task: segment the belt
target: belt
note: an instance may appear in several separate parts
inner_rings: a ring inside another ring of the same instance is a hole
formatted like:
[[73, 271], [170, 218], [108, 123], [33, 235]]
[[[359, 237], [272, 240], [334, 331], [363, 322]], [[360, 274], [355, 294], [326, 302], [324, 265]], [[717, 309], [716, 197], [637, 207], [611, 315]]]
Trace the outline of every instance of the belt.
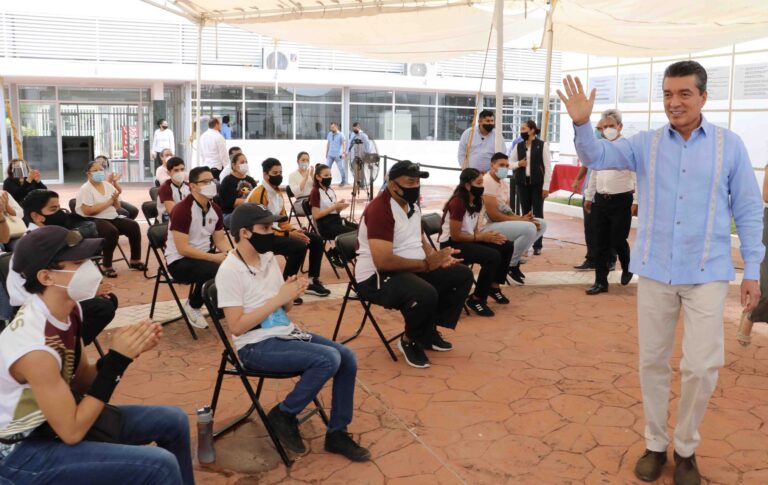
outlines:
[[625, 192], [613, 194], [604, 194], [596, 193], [596, 197], [606, 199], [619, 198], [633, 195], [633, 191], [627, 191], [629, 192]]

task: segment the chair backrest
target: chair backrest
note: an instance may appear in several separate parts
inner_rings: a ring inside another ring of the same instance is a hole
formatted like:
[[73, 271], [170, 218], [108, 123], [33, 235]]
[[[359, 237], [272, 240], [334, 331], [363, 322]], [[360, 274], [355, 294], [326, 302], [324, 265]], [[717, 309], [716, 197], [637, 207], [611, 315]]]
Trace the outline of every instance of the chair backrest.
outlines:
[[149, 194], [152, 201], [156, 202], [159, 189], [159, 187], [153, 187], [149, 189]]
[[7, 280], [10, 270], [10, 261], [13, 254], [9, 252], [0, 254], [0, 277], [3, 288], [7, 291]]
[[339, 255], [344, 263], [354, 264], [357, 256], [357, 241], [358, 231], [352, 231], [336, 236], [335, 246]]
[[144, 216], [148, 223], [151, 225], [157, 224], [159, 215], [156, 202], [152, 201], [146, 201], [142, 203], [141, 209]]
[[422, 227], [426, 235], [431, 237], [431, 236], [439, 233], [441, 229], [442, 223], [442, 218], [440, 214], [436, 213], [430, 213], [422, 215]]
[[215, 284], [215, 280], [211, 279], [203, 284], [202, 289], [202, 294], [204, 303], [209, 313], [212, 322], [224, 346], [224, 351], [228, 359], [238, 372], [242, 372], [243, 369], [236, 352], [230, 341], [226, 331], [217, 315], [219, 311], [217, 297], [217, 290]]
[[76, 213], [76, 200], [77, 199], [73, 198], [69, 200], [69, 208], [71, 213]]
[[294, 198], [295, 198], [295, 196], [290, 187], [290, 185], [286, 185], [285, 187], [285, 191], [289, 199], [290, 200]]
[[168, 223], [158, 224], [149, 227], [147, 231], [147, 236], [149, 243], [152, 248], [156, 250], [160, 250], [164, 249], [166, 242], [168, 230]]

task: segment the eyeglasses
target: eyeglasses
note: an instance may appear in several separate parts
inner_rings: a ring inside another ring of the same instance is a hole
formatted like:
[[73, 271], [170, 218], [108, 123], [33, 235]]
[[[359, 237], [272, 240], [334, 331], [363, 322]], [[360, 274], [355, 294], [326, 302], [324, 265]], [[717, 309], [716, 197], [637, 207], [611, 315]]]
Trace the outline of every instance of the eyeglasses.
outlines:
[[199, 180], [195, 182], [191, 182], [202, 186], [206, 186], [215, 181], [214, 180], [212, 177], [211, 179]]

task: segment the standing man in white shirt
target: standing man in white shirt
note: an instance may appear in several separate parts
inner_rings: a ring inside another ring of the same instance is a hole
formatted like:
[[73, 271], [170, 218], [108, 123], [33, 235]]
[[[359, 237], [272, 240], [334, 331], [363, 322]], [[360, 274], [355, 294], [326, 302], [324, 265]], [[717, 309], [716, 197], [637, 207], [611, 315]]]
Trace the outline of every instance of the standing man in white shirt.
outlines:
[[[631, 281], [633, 273], [629, 271], [630, 249], [627, 240], [630, 230], [632, 216], [637, 210], [636, 179], [635, 173], [630, 170], [600, 170], [593, 173], [589, 180], [584, 199], [584, 210], [591, 215], [591, 223], [589, 229], [592, 233], [591, 238], [596, 246], [595, 277], [595, 284], [586, 290], [586, 295], [594, 295], [608, 291], [608, 281], [609, 265], [612, 260], [611, 249], [615, 249], [622, 267], [621, 284], [626, 286]], [[603, 112], [597, 127], [604, 139], [614, 142], [621, 137], [622, 121], [621, 111], [610, 109]]]
[[164, 149], [169, 149], [171, 153], [175, 153], [175, 142], [174, 135], [171, 129], [168, 128], [168, 122], [164, 119], [160, 119], [157, 123], [158, 128], [154, 132], [152, 144], [152, 151], [155, 156], [155, 163], [157, 168], [161, 162], [160, 158]]
[[202, 164], [209, 167], [214, 176], [218, 180], [221, 172], [230, 162], [229, 156], [227, 151], [225, 138], [221, 135], [221, 121], [214, 117], [209, 120], [208, 125], [209, 129], [204, 132], [200, 137], [199, 144], [200, 153]]
[[[480, 112], [478, 116], [477, 126], [474, 127], [474, 135], [472, 135], [473, 127], [466, 128], [460, 139], [457, 156], [459, 166], [464, 167], [465, 158], [468, 159], [467, 167], [474, 168], [484, 173], [489, 171], [491, 159], [495, 152], [495, 138], [498, 134], [495, 130], [495, 116], [493, 111], [486, 109]], [[467, 148], [469, 144], [469, 151], [467, 154]], [[470, 137], [472, 137], [470, 146]]]

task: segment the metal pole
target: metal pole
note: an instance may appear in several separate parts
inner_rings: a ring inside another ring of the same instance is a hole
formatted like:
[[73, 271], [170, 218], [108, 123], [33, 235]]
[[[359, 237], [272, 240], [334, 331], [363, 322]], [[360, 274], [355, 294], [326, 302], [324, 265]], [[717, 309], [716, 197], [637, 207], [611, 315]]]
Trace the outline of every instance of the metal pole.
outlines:
[[556, 0], [552, 0], [550, 10], [546, 18], [545, 27], [545, 44], [547, 52], [543, 107], [543, 112], [541, 129], [542, 133], [542, 140], [547, 143], [548, 140], [550, 109], [550, 87], [551, 81], [552, 59], [553, 33], [553, 23], [552, 18], [556, 4]]
[[495, 118], [496, 122], [495, 147], [495, 152], [506, 152], [505, 148], [503, 144], [502, 127], [503, 123], [503, 94], [504, 72], [504, 43], [503, 18], [504, 0], [496, 0], [494, 13], [495, 15], [496, 41], [496, 82], [495, 86], [496, 110], [496, 114]]
[[201, 75], [202, 53], [202, 37], [204, 22], [202, 16], [199, 20], [198, 29], [197, 56], [196, 87], [196, 91], [195, 140], [197, 144], [195, 166], [201, 166], [201, 161], [200, 139], [201, 133]]
[[2, 169], [4, 172], [11, 158], [9, 151], [10, 147], [8, 144], [6, 135], [7, 131], [6, 124], [6, 116], [11, 117], [10, 110], [6, 115], [6, 107], [4, 93], [4, 86], [3, 79], [0, 77], [0, 151], [2, 154], [2, 158], [0, 161], [2, 164]]

